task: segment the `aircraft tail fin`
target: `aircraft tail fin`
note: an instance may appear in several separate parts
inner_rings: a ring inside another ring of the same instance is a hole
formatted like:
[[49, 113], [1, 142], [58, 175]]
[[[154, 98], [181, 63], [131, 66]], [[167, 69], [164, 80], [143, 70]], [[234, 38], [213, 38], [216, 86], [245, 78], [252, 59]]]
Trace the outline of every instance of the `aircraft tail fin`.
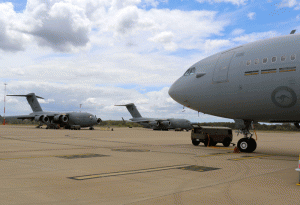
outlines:
[[35, 95], [35, 93], [30, 93], [26, 95], [6, 95], [9, 96], [26, 97], [27, 100], [33, 111], [34, 112], [36, 112], [43, 111], [37, 99], [38, 98], [43, 99], [45, 98], [40, 97]]
[[135, 118], [142, 117], [141, 115], [134, 104], [135, 103], [129, 103], [131, 104], [121, 105], [114, 105], [117, 106], [126, 106], [127, 110], [129, 111], [132, 116], [133, 117]]

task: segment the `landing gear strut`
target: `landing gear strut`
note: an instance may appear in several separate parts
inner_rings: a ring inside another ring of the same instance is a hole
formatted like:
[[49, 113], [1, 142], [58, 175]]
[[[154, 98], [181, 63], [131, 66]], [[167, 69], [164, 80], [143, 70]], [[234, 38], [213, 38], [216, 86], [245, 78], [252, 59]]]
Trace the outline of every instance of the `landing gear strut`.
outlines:
[[257, 145], [256, 141], [252, 138], [252, 134], [249, 131], [250, 128], [252, 123], [252, 120], [235, 120], [236, 124], [236, 127], [239, 129], [238, 134], [243, 134], [244, 136], [244, 138], [242, 138], [238, 141], [237, 145], [238, 149], [242, 152], [247, 152], [251, 153], [252, 152], [256, 149]]

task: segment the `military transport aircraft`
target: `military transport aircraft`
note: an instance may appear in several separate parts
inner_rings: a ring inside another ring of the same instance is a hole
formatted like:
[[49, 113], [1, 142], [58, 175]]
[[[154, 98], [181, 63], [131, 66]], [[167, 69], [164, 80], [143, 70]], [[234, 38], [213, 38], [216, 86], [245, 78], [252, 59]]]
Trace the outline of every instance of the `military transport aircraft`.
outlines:
[[206, 58], [194, 64], [173, 84], [169, 90], [169, 94], [174, 100], [183, 105], [199, 112], [222, 117], [234, 119], [239, 132], [245, 136], [239, 140], [237, 145], [241, 152], [253, 152], [256, 148], [257, 144], [249, 131], [252, 123], [262, 122], [281, 123], [294, 123], [297, 128], [299, 128], [300, 116], [300, 76], [300, 34], [294, 34], [295, 30], [293, 30], [290, 35], [281, 36], [257, 41], [229, 49]]
[[30, 93], [26, 95], [8, 95], [6, 96], [11, 96], [26, 97], [27, 100], [33, 111], [33, 112], [28, 115], [12, 116], [8, 116], [7, 115], [6, 120], [19, 119], [27, 119], [34, 120], [41, 123], [39, 127], [44, 124], [47, 124], [47, 128], [46, 129], [50, 128], [51, 129], [56, 129], [60, 127], [64, 127], [67, 129], [79, 129], [82, 127], [90, 127], [90, 130], [94, 129], [93, 126], [94, 125], [98, 124], [102, 121], [99, 117], [98, 119], [93, 115], [89, 113], [67, 112], [68, 113], [48, 112], [44, 112], [41, 107], [37, 99], [37, 98], [44, 99], [44, 98], [35, 95], [35, 93]]
[[145, 118], [141, 116], [141, 115], [134, 104], [135, 103], [129, 103], [131, 104], [121, 105], [114, 105], [117, 106], [126, 106], [126, 107], [132, 116], [133, 118], [129, 119], [133, 122], [139, 123], [140, 124], [145, 128], [150, 128], [154, 130], [159, 130], [180, 129], [184, 129], [187, 131], [192, 129], [191, 123], [189, 120], [183, 119], [170, 118], [166, 119], [156, 118]]

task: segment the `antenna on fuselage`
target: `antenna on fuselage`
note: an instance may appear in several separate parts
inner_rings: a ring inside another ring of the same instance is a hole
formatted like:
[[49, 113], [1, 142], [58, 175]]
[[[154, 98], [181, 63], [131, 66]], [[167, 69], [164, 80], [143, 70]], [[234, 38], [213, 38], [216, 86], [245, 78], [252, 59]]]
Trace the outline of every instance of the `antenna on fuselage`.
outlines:
[[294, 34], [296, 32], [296, 28], [294, 31], [293, 29], [290, 33], [290, 34]]

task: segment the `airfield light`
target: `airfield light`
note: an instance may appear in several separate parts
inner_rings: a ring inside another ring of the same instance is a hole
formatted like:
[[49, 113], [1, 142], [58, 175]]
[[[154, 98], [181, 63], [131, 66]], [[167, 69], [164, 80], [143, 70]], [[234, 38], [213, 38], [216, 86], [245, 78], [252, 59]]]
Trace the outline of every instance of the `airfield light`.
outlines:
[[4, 114], [3, 125], [5, 125], [5, 110], [6, 96], [6, 85], [8, 84], [4, 83], [5, 86], [4, 91]]

